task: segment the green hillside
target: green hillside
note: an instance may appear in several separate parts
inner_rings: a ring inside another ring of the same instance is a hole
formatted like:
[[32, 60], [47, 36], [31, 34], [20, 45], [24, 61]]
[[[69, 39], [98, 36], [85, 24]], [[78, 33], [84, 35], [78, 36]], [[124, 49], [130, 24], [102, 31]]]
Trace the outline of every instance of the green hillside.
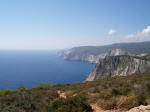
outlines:
[[[0, 91], [0, 112], [93, 112], [92, 107], [91, 109], [90, 104], [95, 104], [95, 103], [99, 106], [104, 109], [120, 109], [127, 110], [131, 108], [142, 104], [145, 105], [150, 104], [150, 72], [145, 72], [147, 73], [139, 74], [134, 74], [129, 76], [123, 77], [119, 77], [119, 76], [102, 80], [98, 80], [91, 82], [78, 83], [72, 84], [58, 85], [42, 84], [34, 88], [30, 89], [29, 90], [23, 87], [21, 87], [17, 89], [12, 91], [8, 89]], [[60, 98], [58, 92], [58, 90], [64, 92], [66, 96], [66, 99]]]

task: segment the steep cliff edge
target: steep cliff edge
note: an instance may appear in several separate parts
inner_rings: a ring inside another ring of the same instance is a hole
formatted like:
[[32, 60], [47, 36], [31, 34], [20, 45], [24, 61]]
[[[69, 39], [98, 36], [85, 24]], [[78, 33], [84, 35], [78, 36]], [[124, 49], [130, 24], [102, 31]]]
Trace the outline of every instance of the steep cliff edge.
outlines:
[[126, 55], [136, 55], [143, 56], [150, 53], [150, 42], [141, 42], [137, 43], [124, 43], [116, 44], [101, 46], [89, 46], [75, 47], [71, 49], [62, 51], [59, 52], [58, 55], [63, 57], [64, 59], [69, 60], [82, 61], [86, 61], [92, 63], [96, 63], [100, 60], [98, 59], [103, 59], [108, 56]]
[[114, 49], [99, 53], [93, 54], [87, 51], [87, 53], [82, 53], [84, 54], [80, 53], [82, 54], [76, 53], [76, 55], [72, 49], [71, 50], [63, 51], [64, 52], [59, 52], [58, 55], [63, 57], [63, 59], [69, 60], [82, 61], [86, 61], [92, 63], [98, 63], [99, 59], [103, 59], [108, 56], [114, 56], [121, 55], [125, 55], [132, 54], [126, 51], [124, 51], [120, 49]]
[[90, 74], [86, 80], [87, 81], [92, 81], [100, 78], [104, 78], [118, 76], [125, 76], [130, 75], [134, 73], [142, 73], [150, 69], [150, 62], [149, 58], [145, 58], [148, 56], [141, 57], [125, 55], [122, 55], [118, 56], [109, 56], [105, 58], [100, 60], [95, 66], [93, 70]]

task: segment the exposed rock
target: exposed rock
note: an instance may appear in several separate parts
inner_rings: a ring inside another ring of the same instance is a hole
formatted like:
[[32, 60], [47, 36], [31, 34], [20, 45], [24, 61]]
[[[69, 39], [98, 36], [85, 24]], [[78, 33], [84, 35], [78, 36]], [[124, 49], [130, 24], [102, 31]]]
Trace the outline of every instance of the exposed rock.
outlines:
[[58, 55], [63, 57], [64, 59], [69, 60], [82, 61], [86, 61], [91, 63], [95, 63], [99, 62], [99, 59], [103, 59], [108, 56], [126, 55], [131, 55], [135, 56], [136, 55], [140, 56], [144, 56], [148, 54], [150, 54], [150, 42], [141, 42], [137, 43], [125, 43], [115, 44], [103, 46], [89, 46], [75, 47], [68, 50], [60, 51], [58, 54]]
[[134, 73], [142, 73], [149, 70], [150, 68], [150, 61], [146, 60], [142, 59], [144, 58], [130, 56], [126, 55], [121, 55], [123, 56], [111, 56], [104, 58], [106, 59], [101, 59], [95, 66], [95, 67], [86, 80], [87, 81], [92, 81], [100, 78], [104, 78], [118, 76], [125, 76], [130, 75]]
[[135, 107], [131, 109], [128, 111], [126, 112], [150, 112], [150, 105], [144, 106], [142, 105], [138, 107]]
[[99, 59], [103, 59], [108, 56], [115, 56], [120, 55], [131, 54], [128, 52], [126, 52], [120, 49], [112, 49], [114, 50], [110, 50], [104, 53], [96, 54], [83, 54], [81, 55], [77, 53], [78, 54], [73, 54], [73, 51], [71, 50], [69, 50], [58, 53], [58, 55], [63, 57], [64, 59], [71, 60], [86, 61], [90, 62], [91, 63], [98, 63], [99, 61]]

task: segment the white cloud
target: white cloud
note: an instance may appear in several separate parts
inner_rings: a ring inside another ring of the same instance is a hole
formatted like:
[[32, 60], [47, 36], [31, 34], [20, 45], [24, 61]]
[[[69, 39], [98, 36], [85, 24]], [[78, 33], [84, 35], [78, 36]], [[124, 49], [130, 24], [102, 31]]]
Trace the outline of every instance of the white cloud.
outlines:
[[117, 31], [113, 29], [111, 29], [108, 33], [109, 35], [113, 35], [117, 33]]
[[139, 41], [143, 41], [150, 40], [150, 26], [147, 27], [140, 32], [139, 32], [135, 34], [130, 34], [125, 37], [126, 40], [130, 40]]

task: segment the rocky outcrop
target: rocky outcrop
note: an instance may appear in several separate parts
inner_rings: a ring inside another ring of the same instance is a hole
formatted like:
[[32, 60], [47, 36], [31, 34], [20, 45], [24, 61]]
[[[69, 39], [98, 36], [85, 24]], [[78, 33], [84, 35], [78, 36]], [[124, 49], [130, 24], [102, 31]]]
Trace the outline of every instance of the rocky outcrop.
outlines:
[[150, 112], [150, 105], [144, 106], [142, 105], [138, 107], [135, 107], [131, 109], [128, 111], [126, 112]]
[[125, 55], [121, 55], [123, 56], [109, 56], [105, 58], [100, 60], [95, 66], [93, 70], [90, 74], [86, 80], [87, 81], [92, 81], [100, 78], [104, 78], [118, 76], [125, 76], [135, 73], [142, 73], [149, 70], [150, 68], [150, 61], [147, 59], [141, 57]]

